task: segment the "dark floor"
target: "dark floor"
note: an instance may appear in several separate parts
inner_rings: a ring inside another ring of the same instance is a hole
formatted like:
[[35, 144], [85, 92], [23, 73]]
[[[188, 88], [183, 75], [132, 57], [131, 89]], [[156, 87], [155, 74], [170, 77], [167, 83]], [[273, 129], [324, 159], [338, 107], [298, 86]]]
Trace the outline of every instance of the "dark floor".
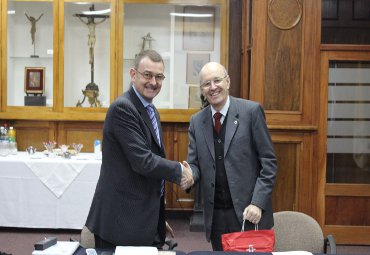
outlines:
[[[79, 235], [80, 231], [74, 230], [56, 230], [34, 229], [4, 228], [0, 228], [0, 252], [5, 252], [14, 255], [30, 255], [32, 252], [34, 247], [34, 243], [48, 236], [56, 236], [59, 241], [66, 241], [72, 238], [79, 240], [80, 236]], [[205, 236], [203, 232], [189, 232], [189, 218], [171, 218], [167, 220], [175, 231], [175, 239], [178, 243], [178, 247], [176, 249], [184, 252], [188, 252], [198, 250], [211, 250], [211, 245], [205, 240]], [[345, 254], [349, 255], [354, 254], [370, 254], [370, 246], [337, 246], [337, 254]]]

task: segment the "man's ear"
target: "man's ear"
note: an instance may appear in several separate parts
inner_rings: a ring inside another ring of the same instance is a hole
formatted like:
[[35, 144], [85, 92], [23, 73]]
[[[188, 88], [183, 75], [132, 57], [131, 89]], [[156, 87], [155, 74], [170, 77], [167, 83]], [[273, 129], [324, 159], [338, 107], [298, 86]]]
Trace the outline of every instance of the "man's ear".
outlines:
[[131, 68], [130, 71], [131, 82], [134, 82], [136, 78], [136, 70], [133, 68]]

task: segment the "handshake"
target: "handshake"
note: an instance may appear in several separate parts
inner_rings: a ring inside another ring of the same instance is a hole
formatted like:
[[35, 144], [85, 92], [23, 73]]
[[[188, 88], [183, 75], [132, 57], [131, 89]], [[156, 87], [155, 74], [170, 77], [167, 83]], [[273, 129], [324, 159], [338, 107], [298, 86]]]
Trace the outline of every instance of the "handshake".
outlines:
[[189, 165], [186, 161], [183, 161], [182, 165], [183, 167], [183, 169], [181, 181], [180, 185], [181, 189], [185, 190], [191, 187], [194, 183], [194, 181], [192, 171]]

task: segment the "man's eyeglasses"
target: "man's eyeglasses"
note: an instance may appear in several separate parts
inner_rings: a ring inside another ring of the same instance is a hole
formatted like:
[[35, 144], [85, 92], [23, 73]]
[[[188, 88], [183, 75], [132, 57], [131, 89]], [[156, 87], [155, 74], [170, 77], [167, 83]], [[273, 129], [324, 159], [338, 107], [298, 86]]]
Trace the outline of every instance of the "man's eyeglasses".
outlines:
[[213, 80], [209, 80], [204, 82], [199, 86], [204, 89], [211, 87], [212, 81], [216, 86], [220, 85], [223, 81], [225, 79], [229, 76], [227, 75], [223, 76], [225, 77], [219, 78], [214, 78]]
[[166, 78], [165, 77], [163, 74], [157, 74], [155, 75], [151, 72], [147, 71], [143, 72], [143, 73], [139, 71], [136, 69], [135, 69], [138, 73], [142, 75], [145, 79], [150, 80], [154, 77], [157, 82], [162, 81]]

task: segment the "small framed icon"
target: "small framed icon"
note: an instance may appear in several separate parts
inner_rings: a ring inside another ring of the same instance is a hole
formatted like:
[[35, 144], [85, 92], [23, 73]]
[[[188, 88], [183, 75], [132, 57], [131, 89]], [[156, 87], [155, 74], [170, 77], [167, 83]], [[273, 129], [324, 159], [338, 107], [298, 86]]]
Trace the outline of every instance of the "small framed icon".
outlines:
[[25, 81], [24, 86], [26, 95], [27, 94], [43, 94], [45, 91], [45, 67], [25, 67]]

